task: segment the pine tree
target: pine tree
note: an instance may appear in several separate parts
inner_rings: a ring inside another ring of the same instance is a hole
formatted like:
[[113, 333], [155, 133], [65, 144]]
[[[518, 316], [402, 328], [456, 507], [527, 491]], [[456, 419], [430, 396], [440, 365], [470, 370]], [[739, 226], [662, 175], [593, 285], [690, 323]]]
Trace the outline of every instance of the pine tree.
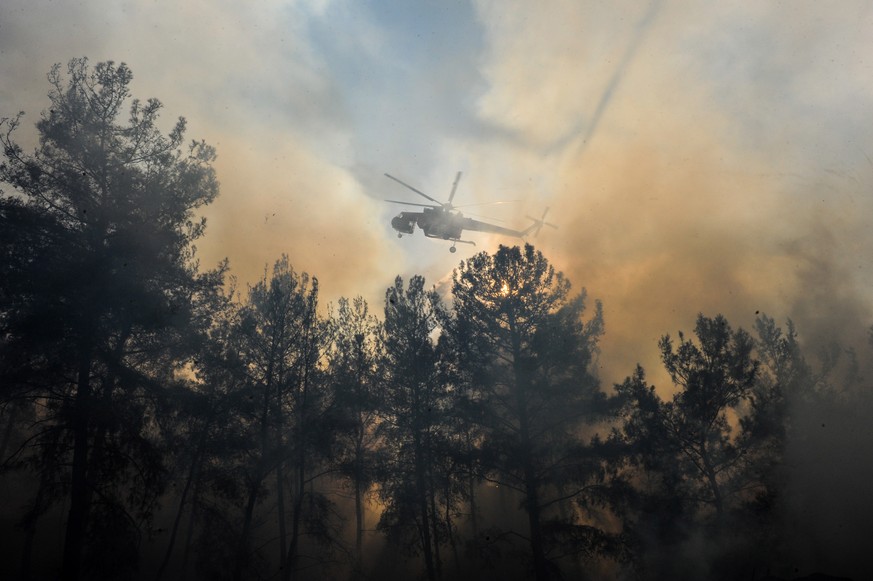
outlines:
[[[162, 388], [173, 381], [175, 372], [193, 348], [192, 331], [202, 327], [206, 314], [199, 306], [221, 281], [221, 271], [198, 275], [193, 243], [204, 231], [206, 221], [194, 219], [194, 210], [214, 200], [219, 190], [212, 165], [216, 151], [201, 141], [183, 148], [185, 121], [181, 117], [166, 137], [157, 126], [161, 102], [130, 99], [131, 70], [108, 61], [90, 68], [85, 58], [70, 61], [65, 78], [58, 64], [49, 72], [50, 106], [38, 122], [39, 145], [28, 154], [11, 138], [21, 116], [3, 119], [1, 181], [11, 184], [16, 193], [0, 196], [3, 267], [0, 313], [4, 398], [47, 403], [29, 449], [41, 459], [46, 482], [69, 481], [68, 507], [61, 578], [78, 579], [87, 547], [100, 545], [118, 560], [90, 557], [86, 563], [97, 574], [110, 575], [106, 567], [128, 567], [136, 561], [137, 525], [149, 517], [162, 482], [159, 413]], [[57, 455], [47, 457], [58, 441]]]
[[425, 280], [415, 275], [405, 289], [400, 276], [386, 292], [385, 315], [384, 365], [387, 376], [381, 406], [380, 435], [384, 443], [380, 493], [385, 506], [378, 527], [387, 532], [392, 540], [400, 543], [412, 552], [423, 554], [427, 576], [430, 581], [435, 580], [441, 567], [439, 550], [440, 538], [440, 520], [436, 510], [435, 470], [438, 466], [436, 442], [445, 408], [445, 390], [438, 380], [435, 333], [443, 306], [437, 294], [424, 288]]
[[561, 538], [570, 535], [583, 545], [594, 528], [577, 526], [576, 512], [566, 503], [583, 500], [599, 477], [599, 464], [582, 437], [583, 429], [602, 418], [609, 406], [590, 370], [604, 326], [599, 302], [592, 318], [584, 320], [586, 292], [570, 297], [570, 283], [532, 247], [500, 247], [495, 254], [480, 253], [460, 265], [453, 277], [455, 331], [465, 337], [457, 342], [460, 365], [468, 370], [471, 397], [479, 411], [479, 421], [483, 431], [482, 460], [489, 479], [520, 494], [528, 523], [526, 538], [529, 542], [534, 576], [539, 580], [557, 576], [556, 564], [549, 559], [549, 550], [561, 544]]

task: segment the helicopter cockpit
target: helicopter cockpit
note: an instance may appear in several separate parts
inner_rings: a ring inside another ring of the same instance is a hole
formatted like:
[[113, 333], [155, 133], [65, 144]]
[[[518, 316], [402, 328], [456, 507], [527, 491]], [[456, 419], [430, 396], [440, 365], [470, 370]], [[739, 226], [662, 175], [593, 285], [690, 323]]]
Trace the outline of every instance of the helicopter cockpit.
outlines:
[[413, 234], [416, 222], [415, 218], [411, 216], [406, 212], [402, 212], [391, 220], [391, 225], [398, 233], [398, 237], [402, 237], [403, 234]]

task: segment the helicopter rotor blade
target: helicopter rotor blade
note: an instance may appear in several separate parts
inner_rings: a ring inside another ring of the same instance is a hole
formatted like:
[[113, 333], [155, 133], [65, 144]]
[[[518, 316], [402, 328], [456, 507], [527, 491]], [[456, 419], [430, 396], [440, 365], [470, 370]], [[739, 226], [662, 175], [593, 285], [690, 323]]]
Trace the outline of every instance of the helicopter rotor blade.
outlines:
[[540, 224], [551, 227], [558, 230], [558, 226], [554, 224], [540, 220], [529, 215], [526, 215], [527, 218], [533, 221], [538, 224]]
[[437, 208], [441, 206], [437, 205], [429, 204], [424, 204], [411, 202], [394, 200], [390, 200], [386, 199], [385, 201], [391, 203], [401, 204], [405, 205], [421, 207], [430, 208]]
[[517, 203], [521, 201], [517, 199], [515, 200], [496, 201], [479, 203], [466, 204], [458, 206], [452, 206], [455, 208], [467, 208], [481, 206], [501, 205]]
[[389, 174], [385, 173], [384, 175], [389, 178], [397, 182], [416, 193], [431, 201], [440, 206], [444, 205], [432, 197], [431, 197], [417, 189], [413, 187], [399, 179]]
[[452, 202], [456, 192], [457, 187], [462, 175], [462, 171], [458, 171], [451, 190], [447, 205], [452, 208]]
[[499, 224], [505, 224], [508, 222], [502, 219], [496, 218], [490, 216], [486, 216], [478, 214], [464, 214], [464, 215], [481, 220], [489, 222], [495, 222]]

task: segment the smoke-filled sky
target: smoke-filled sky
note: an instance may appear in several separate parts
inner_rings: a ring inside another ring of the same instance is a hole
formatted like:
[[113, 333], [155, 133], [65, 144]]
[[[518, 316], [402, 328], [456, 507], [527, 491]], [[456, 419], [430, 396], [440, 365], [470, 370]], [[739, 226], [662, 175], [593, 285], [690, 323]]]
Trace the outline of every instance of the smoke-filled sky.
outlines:
[[424, 274], [432, 284], [444, 280], [461, 259], [517, 240], [471, 232], [477, 247], [461, 246], [453, 256], [445, 243], [416, 235], [398, 240], [388, 222], [402, 207], [381, 201], [386, 198], [424, 201], [382, 175], [387, 171], [441, 200], [447, 199], [456, 171], [464, 171], [455, 203], [519, 200], [513, 204], [475, 209], [509, 227], [522, 228], [547, 207], [559, 230], [546, 229], [532, 242], [579, 287], [604, 301], [607, 333], [603, 343], [603, 381], [619, 381], [639, 361], [656, 368], [658, 336], [692, 328], [696, 314], [724, 313], [735, 326], [750, 327], [758, 310], [783, 321], [791, 316], [807, 341], [841, 333], [854, 342], [873, 320], [873, 18], [871, 2], [593, 2], [319, 0], [314, 2], [198, 0], [77, 1], [5, 0], [0, 7], [0, 117], [27, 111], [17, 140], [33, 143], [33, 124], [48, 103], [46, 74], [52, 64], [79, 56], [127, 63], [134, 72], [133, 95], [162, 100], [167, 129], [180, 114], [188, 119], [188, 136], [217, 146], [221, 198], [206, 210], [209, 232], [198, 244], [204, 267], [227, 256], [241, 284], [255, 280], [283, 252], [297, 269], [318, 276], [325, 301], [361, 293], [380, 311], [384, 290], [396, 275]]

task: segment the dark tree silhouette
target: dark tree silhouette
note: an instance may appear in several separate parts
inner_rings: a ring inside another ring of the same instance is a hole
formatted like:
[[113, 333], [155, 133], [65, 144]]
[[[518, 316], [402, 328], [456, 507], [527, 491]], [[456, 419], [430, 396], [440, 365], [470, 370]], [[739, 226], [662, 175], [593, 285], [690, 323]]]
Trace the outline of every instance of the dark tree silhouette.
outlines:
[[376, 452], [378, 440], [376, 432], [381, 389], [384, 385], [381, 362], [382, 354], [382, 324], [369, 313], [367, 302], [360, 297], [350, 300], [341, 297], [334, 320], [333, 345], [328, 358], [328, 367], [335, 396], [339, 423], [338, 428], [336, 458], [341, 472], [350, 484], [354, 498], [355, 516], [355, 571], [360, 575], [363, 570], [363, 538], [365, 527], [364, 518], [366, 498], [375, 477]]
[[[235, 332], [239, 325], [239, 305], [233, 300], [235, 293], [232, 287], [226, 294], [218, 295], [211, 310], [212, 324], [188, 370], [188, 378], [173, 398], [173, 409], [166, 409], [164, 423], [169, 425], [165, 437], [168, 441], [171, 496], [165, 501], [177, 507], [170, 526], [166, 549], [155, 576], [159, 581], [169, 568], [186, 511], [188, 516], [182, 561], [173, 578], [185, 578], [198, 516], [209, 511], [210, 505], [221, 501], [215, 494], [207, 494], [210, 489], [223, 489], [222, 483], [231, 481], [228, 459], [244, 451], [243, 428], [241, 424], [249, 415], [253, 404], [241, 352], [241, 342]], [[219, 547], [213, 542], [214, 551], [233, 554], [232, 547]], [[230, 506], [223, 506], [222, 511], [231, 512]], [[215, 562], [215, 554], [211, 552], [208, 558]]]
[[599, 302], [592, 318], [584, 322], [585, 292], [570, 298], [570, 283], [532, 246], [501, 248], [494, 254], [481, 253], [462, 263], [453, 276], [455, 331], [466, 338], [455, 342], [460, 350], [459, 365], [467, 367], [472, 385], [470, 396], [477, 404], [484, 436], [482, 455], [489, 479], [518, 492], [528, 518], [527, 535], [536, 579], [549, 579], [558, 574], [547, 552], [560, 544], [560, 538], [571, 534], [583, 546], [598, 531], [578, 524], [575, 510], [563, 511], [572, 500], [582, 501], [599, 478], [599, 463], [584, 443], [582, 430], [604, 417], [608, 405], [595, 377], [589, 371], [604, 326]]
[[[108, 566], [128, 567], [136, 562], [139, 523], [148, 518], [161, 487], [163, 470], [155, 412], [177, 367], [191, 350], [189, 337], [200, 312], [200, 298], [221, 282], [221, 271], [198, 276], [192, 243], [203, 233], [206, 222], [194, 220], [193, 210], [214, 200], [219, 188], [212, 167], [215, 151], [201, 141], [182, 149], [185, 121], [181, 118], [166, 137], [157, 129], [160, 101], [130, 99], [131, 70], [108, 61], [90, 68], [85, 58], [69, 62], [65, 79], [58, 64], [49, 74], [51, 104], [38, 123], [39, 146], [26, 154], [11, 138], [21, 116], [3, 120], [2, 142], [5, 160], [0, 167], [0, 180], [12, 184], [17, 194], [2, 197], [4, 280], [2, 284], [3, 398], [46, 403], [33, 440], [33, 453], [42, 456], [43, 479], [53, 482], [69, 481], [68, 507], [61, 578], [78, 579], [86, 547], [100, 545], [101, 555], [89, 557], [88, 564], [97, 574], [109, 575]], [[127, 106], [127, 119], [118, 120]]]
[[[283, 579], [292, 578], [300, 567], [302, 537], [306, 534], [325, 535], [328, 520], [326, 499], [310, 486], [331, 449], [333, 434], [327, 429], [333, 420], [325, 415], [333, 407], [319, 364], [329, 344], [326, 325], [317, 314], [318, 284], [305, 273], [297, 275], [284, 255], [274, 266], [272, 273], [250, 289], [247, 303], [243, 306], [238, 333], [249, 386], [255, 405], [246, 423], [250, 446], [240, 466], [244, 481], [245, 498], [234, 573], [235, 580], [241, 578], [252, 553], [251, 544], [256, 508], [270, 489], [275, 493], [278, 533], [278, 561]], [[286, 506], [285, 492], [290, 492], [290, 507]], [[272, 487], [268, 482], [268, 477], [275, 478]]]
[[[646, 381], [644, 370], [638, 367], [634, 375], [617, 387], [618, 394], [625, 399], [620, 439], [629, 446], [634, 461], [646, 478], [636, 480], [644, 485], [641, 522], [627, 524], [642, 540], [656, 538], [656, 545], [638, 556], [648, 567], [665, 575], [689, 575], [692, 567], [712, 565], [704, 559], [666, 560], [660, 558], [697, 533], [711, 540], [722, 538], [726, 553], [726, 535], [738, 526], [736, 520], [728, 521], [748, 502], [766, 491], [763, 470], [775, 459], [768, 434], [764, 412], [770, 407], [764, 398], [769, 392], [756, 386], [759, 364], [754, 355], [754, 340], [743, 329], [733, 331], [723, 315], [710, 318], [700, 315], [695, 326], [696, 344], [680, 332], [678, 346], [666, 335], [659, 342], [663, 364], [678, 390], [669, 401], [664, 401]], [[703, 532], [695, 533], [700, 523], [707, 526]], [[699, 571], [695, 574], [716, 575], [713, 571]]]
[[871, 505], [856, 500], [864, 494], [871, 475], [868, 465], [855, 459], [870, 457], [873, 432], [869, 419], [873, 403], [869, 386], [869, 360], [859, 359], [865, 351], [856, 352], [835, 340], [823, 342], [821, 336], [806, 337], [802, 342], [791, 320], [781, 329], [772, 318], [762, 315], [756, 321], [756, 352], [761, 362], [755, 389], [752, 410], [756, 413], [748, 427], [769, 447], [772, 463], [760, 466], [764, 490], [746, 510], [754, 517], [744, 531], [757, 550], [754, 555], [772, 571], [787, 576], [799, 562], [814, 570], [837, 572], [852, 578], [864, 578], [869, 568], [869, 557], [858, 533], [871, 518]]
[[385, 506], [378, 526], [395, 541], [403, 543], [410, 551], [423, 553], [428, 580], [433, 581], [437, 577], [440, 566], [439, 549], [439, 517], [435, 509], [434, 470], [438, 467], [435, 455], [439, 427], [445, 410], [445, 391], [437, 376], [437, 355], [434, 335], [443, 306], [435, 291], [425, 291], [423, 277], [414, 276], [405, 289], [401, 278], [397, 277], [393, 286], [386, 291], [384, 358], [386, 380], [381, 407], [382, 420], [380, 431], [384, 441], [380, 496]]

